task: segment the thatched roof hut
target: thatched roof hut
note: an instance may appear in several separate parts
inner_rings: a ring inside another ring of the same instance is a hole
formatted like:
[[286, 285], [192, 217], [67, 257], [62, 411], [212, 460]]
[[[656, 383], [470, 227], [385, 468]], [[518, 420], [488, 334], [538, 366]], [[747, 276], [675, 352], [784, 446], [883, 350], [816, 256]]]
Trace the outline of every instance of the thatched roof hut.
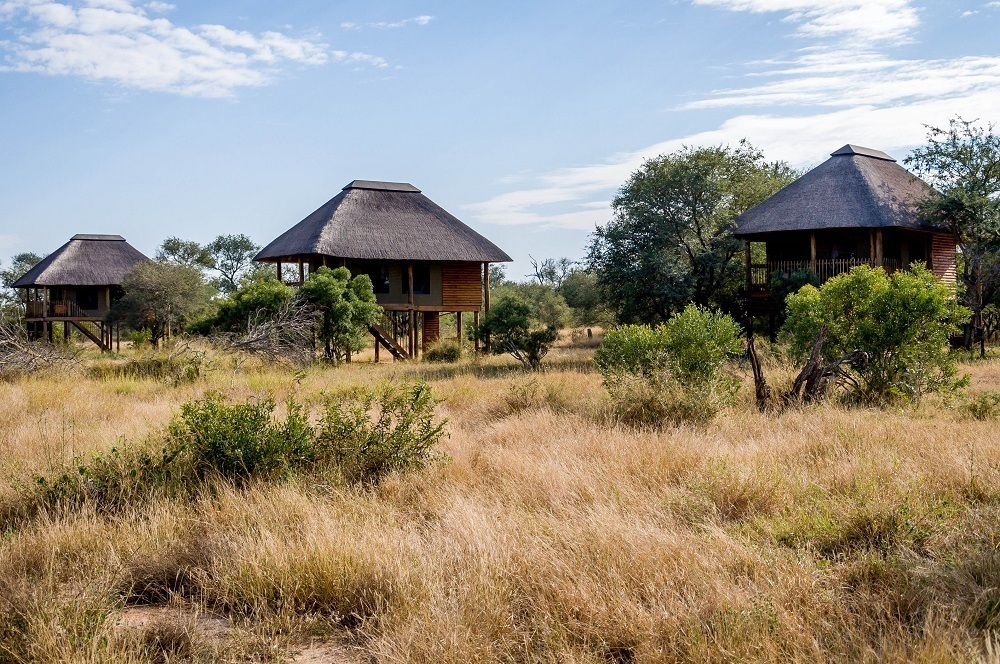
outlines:
[[127, 243], [123, 237], [116, 235], [78, 234], [27, 272], [13, 284], [13, 288], [119, 286], [125, 277], [137, 263], [149, 260], [146, 256]]
[[934, 192], [930, 186], [897, 164], [892, 157], [881, 151], [848, 144], [831, 154], [830, 158], [758, 205], [737, 218], [735, 236], [749, 239], [754, 236], [778, 232], [860, 228], [868, 229], [889, 228], [931, 231], [941, 231], [917, 216], [917, 203]]
[[366, 260], [508, 262], [513, 260], [494, 244], [429, 199], [411, 184], [355, 180], [349, 184], [336, 196], [272, 242], [259, 252], [254, 260], [266, 262], [291, 262], [294, 258], [307, 255]]

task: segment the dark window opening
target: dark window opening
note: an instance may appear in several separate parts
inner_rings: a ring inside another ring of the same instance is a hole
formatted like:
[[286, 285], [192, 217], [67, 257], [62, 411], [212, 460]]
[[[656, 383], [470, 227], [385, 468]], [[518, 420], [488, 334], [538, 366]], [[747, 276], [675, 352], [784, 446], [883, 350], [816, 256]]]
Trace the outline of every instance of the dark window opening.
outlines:
[[78, 288], [76, 295], [76, 303], [81, 309], [88, 310], [94, 310], [98, 309], [99, 294], [97, 288]]
[[358, 265], [357, 274], [366, 274], [371, 279], [373, 286], [373, 292], [376, 294], [387, 294], [390, 292], [389, 279], [389, 270], [387, 265], [382, 262], [365, 262]]
[[[430, 285], [430, 265], [427, 263], [412, 263], [413, 272], [414, 294], [419, 295], [425, 295], [430, 294], [431, 290]], [[408, 274], [404, 266], [403, 281], [403, 294], [409, 294]]]

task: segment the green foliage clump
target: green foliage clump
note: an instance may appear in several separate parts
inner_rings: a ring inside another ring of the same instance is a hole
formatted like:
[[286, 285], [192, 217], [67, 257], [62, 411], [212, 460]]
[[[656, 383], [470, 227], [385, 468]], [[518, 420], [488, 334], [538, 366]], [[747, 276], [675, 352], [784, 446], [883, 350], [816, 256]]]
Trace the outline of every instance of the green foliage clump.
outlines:
[[229, 332], [245, 330], [249, 322], [256, 316], [274, 314], [295, 297], [294, 289], [282, 283], [268, 272], [268, 278], [253, 280], [234, 292], [227, 298], [219, 302], [217, 310], [214, 315], [195, 322], [188, 328], [191, 333], [206, 334], [212, 331]]
[[349, 483], [375, 484], [392, 472], [413, 468], [420, 468], [440, 457], [433, 451], [445, 432], [445, 422], [436, 422], [434, 418], [435, 401], [428, 386], [421, 382], [412, 385], [365, 393], [351, 403], [334, 400], [328, 400], [324, 414], [317, 427], [316, 443], [339, 469], [342, 476]]
[[112, 308], [110, 316], [111, 321], [120, 321], [135, 330], [147, 330], [154, 345], [166, 335], [168, 331], [179, 332], [185, 325], [204, 313], [208, 306], [211, 289], [205, 282], [202, 273], [198, 268], [179, 264], [145, 261], [137, 264], [125, 277], [122, 284], [125, 294]]
[[888, 276], [883, 269], [860, 266], [825, 283], [819, 288], [807, 285], [787, 298], [787, 319], [781, 331], [794, 356], [801, 360], [808, 356], [823, 324], [828, 326], [823, 352], [828, 359], [835, 359], [859, 349], [868, 355], [868, 362], [851, 369], [858, 385], [851, 395], [865, 402], [911, 401], [928, 392], [955, 390], [966, 382], [958, 376], [956, 362], [949, 349], [948, 339], [969, 316], [968, 310], [958, 304], [952, 289], [934, 277], [931, 272], [920, 266]]
[[423, 355], [423, 359], [429, 362], [453, 363], [459, 361], [462, 356], [462, 348], [460, 344], [454, 341], [439, 341], [429, 347]]
[[960, 410], [967, 416], [973, 419], [984, 421], [1000, 418], [1000, 392], [992, 390], [988, 390], [969, 397], [962, 405]]
[[142, 447], [122, 444], [103, 454], [77, 460], [73, 466], [56, 475], [37, 477], [23, 514], [48, 506], [80, 504], [87, 501], [104, 510], [125, 507], [158, 493], [179, 496], [194, 496], [207, 481], [222, 480], [240, 486], [252, 481], [277, 480], [304, 473], [334, 474], [348, 483], [376, 484], [391, 473], [420, 468], [442, 457], [434, 450], [445, 434], [446, 420], [437, 421], [434, 414], [436, 403], [427, 384], [421, 382], [327, 398], [320, 418], [312, 420], [304, 407], [293, 399], [287, 401], [284, 417], [275, 416], [276, 403], [269, 399], [232, 404], [216, 393], [184, 404], [167, 430], [163, 447], [154, 453]]
[[496, 302], [509, 298], [515, 298], [527, 304], [529, 308], [529, 317], [544, 327], [552, 326], [558, 329], [565, 327], [572, 322], [573, 315], [566, 301], [554, 286], [546, 284], [534, 283], [515, 283], [509, 282], [493, 290], [493, 297]]
[[299, 297], [320, 311], [321, 318], [317, 335], [324, 343], [324, 357], [337, 363], [351, 353], [359, 351], [366, 345], [367, 328], [381, 318], [382, 310], [377, 303], [370, 277], [364, 274], [351, 278], [350, 272], [344, 267], [333, 269], [321, 267], [300, 286]]
[[491, 352], [495, 354], [508, 353], [526, 367], [536, 371], [558, 337], [558, 328], [551, 324], [543, 326], [533, 315], [531, 303], [522, 297], [509, 293], [501, 298], [484, 318], [478, 330], [473, 331], [483, 340], [488, 341]]
[[639, 424], [658, 424], [664, 422], [706, 422], [713, 418], [723, 406], [732, 401], [739, 384], [724, 373], [724, 365], [742, 350], [740, 327], [730, 316], [690, 304], [679, 314], [655, 328], [641, 325], [627, 325], [609, 331], [594, 357], [618, 414], [623, 420]]

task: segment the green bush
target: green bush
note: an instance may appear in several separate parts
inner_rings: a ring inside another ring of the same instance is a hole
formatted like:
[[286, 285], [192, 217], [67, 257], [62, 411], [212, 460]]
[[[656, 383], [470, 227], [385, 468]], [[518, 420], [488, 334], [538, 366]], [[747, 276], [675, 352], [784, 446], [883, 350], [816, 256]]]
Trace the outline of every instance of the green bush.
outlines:
[[883, 269], [859, 266], [828, 281], [819, 288], [807, 285], [787, 298], [787, 318], [781, 332], [797, 359], [804, 360], [809, 354], [822, 326], [828, 326], [823, 353], [830, 361], [858, 349], [868, 354], [868, 363], [851, 370], [858, 384], [851, 396], [865, 402], [913, 401], [928, 392], [953, 390], [965, 383], [958, 376], [956, 361], [949, 350], [948, 339], [969, 316], [969, 311], [959, 305], [951, 288], [935, 278], [931, 272], [921, 267], [888, 275]]
[[424, 360], [431, 362], [436, 362], [451, 363], [458, 362], [462, 356], [462, 348], [460, 344], [453, 341], [439, 341], [428, 348], [423, 356]]
[[724, 373], [724, 365], [742, 350], [739, 325], [729, 316], [690, 304], [679, 314], [656, 328], [640, 325], [621, 326], [608, 332], [601, 347], [595, 354], [595, 361], [604, 378], [604, 383], [615, 403], [616, 412], [624, 420], [638, 424], [656, 424], [664, 421], [679, 422], [689, 421], [704, 422], [712, 419], [723, 406], [732, 401], [738, 387], [737, 381]]
[[163, 447], [155, 452], [136, 446], [122, 444], [105, 453], [82, 459], [55, 475], [36, 477], [34, 485], [21, 506], [4, 506], [6, 519], [28, 515], [46, 506], [80, 504], [86, 500], [106, 510], [132, 505], [158, 492], [176, 496], [193, 496], [207, 480], [220, 479], [239, 485], [261, 480], [278, 480], [300, 473], [336, 473], [348, 483], [376, 484], [391, 473], [422, 467], [441, 457], [434, 449], [445, 434], [446, 421], [435, 422], [434, 411], [436, 403], [427, 384], [420, 382], [410, 385], [388, 386], [376, 391], [362, 389], [327, 399], [321, 418], [312, 422], [303, 406], [289, 399], [283, 419], [275, 416], [275, 402], [268, 399], [231, 404], [217, 393], [185, 404], [168, 428]]
[[445, 422], [436, 422], [434, 416], [435, 401], [426, 383], [419, 382], [410, 386], [386, 387], [377, 393], [370, 392], [363, 394], [352, 403], [330, 400], [317, 429], [317, 443], [338, 467], [345, 481], [353, 483], [375, 484], [390, 473], [411, 468], [420, 468], [439, 457], [433, 450], [445, 434]]
[[549, 351], [558, 337], [558, 329], [552, 324], [545, 325], [535, 317], [530, 302], [515, 294], [507, 294], [501, 298], [484, 318], [478, 330], [472, 332], [482, 340], [489, 342], [491, 353], [496, 354], [508, 353], [528, 369], [537, 370], [542, 360]]
[[961, 411], [970, 418], [982, 421], [996, 419], [1000, 416], [1000, 392], [988, 390], [968, 398], [961, 406]]

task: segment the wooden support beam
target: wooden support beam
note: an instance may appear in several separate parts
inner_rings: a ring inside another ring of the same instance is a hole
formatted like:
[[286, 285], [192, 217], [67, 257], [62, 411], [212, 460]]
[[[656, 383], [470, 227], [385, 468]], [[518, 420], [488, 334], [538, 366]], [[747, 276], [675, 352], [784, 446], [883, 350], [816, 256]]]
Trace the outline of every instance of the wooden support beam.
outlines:
[[276, 263], [277, 279], [278, 277], [279, 282], [283, 282], [282, 268], [282, 264], [280, 260], [279, 259]]
[[815, 232], [810, 232], [810, 254], [811, 268], [814, 272], [816, 268], [817, 254], [817, 245], [816, 236]]
[[463, 342], [462, 328], [463, 320], [462, 322], [463, 312], [456, 312], [456, 325], [458, 341], [459, 346], [461, 349]]
[[[489, 262], [483, 264], [484, 301], [484, 315], [488, 315], [490, 310], [490, 294], [489, 271]], [[484, 341], [484, 346], [486, 351], [489, 351], [490, 347], [490, 340], [488, 335]]]
[[749, 239], [745, 241], [745, 281], [747, 290], [749, 290], [752, 284], [752, 267], [751, 242]]
[[883, 233], [882, 229], [877, 229], [875, 233], [875, 258], [877, 266], [884, 266], [883, 255]]
[[304, 264], [301, 255], [298, 259], [298, 264], [299, 284], [301, 285], [305, 280]]
[[474, 347], [475, 352], [478, 354], [480, 350], [479, 330], [480, 322], [480, 312], [475, 310], [473, 314], [474, 320], [473, 318], [475, 332]]

